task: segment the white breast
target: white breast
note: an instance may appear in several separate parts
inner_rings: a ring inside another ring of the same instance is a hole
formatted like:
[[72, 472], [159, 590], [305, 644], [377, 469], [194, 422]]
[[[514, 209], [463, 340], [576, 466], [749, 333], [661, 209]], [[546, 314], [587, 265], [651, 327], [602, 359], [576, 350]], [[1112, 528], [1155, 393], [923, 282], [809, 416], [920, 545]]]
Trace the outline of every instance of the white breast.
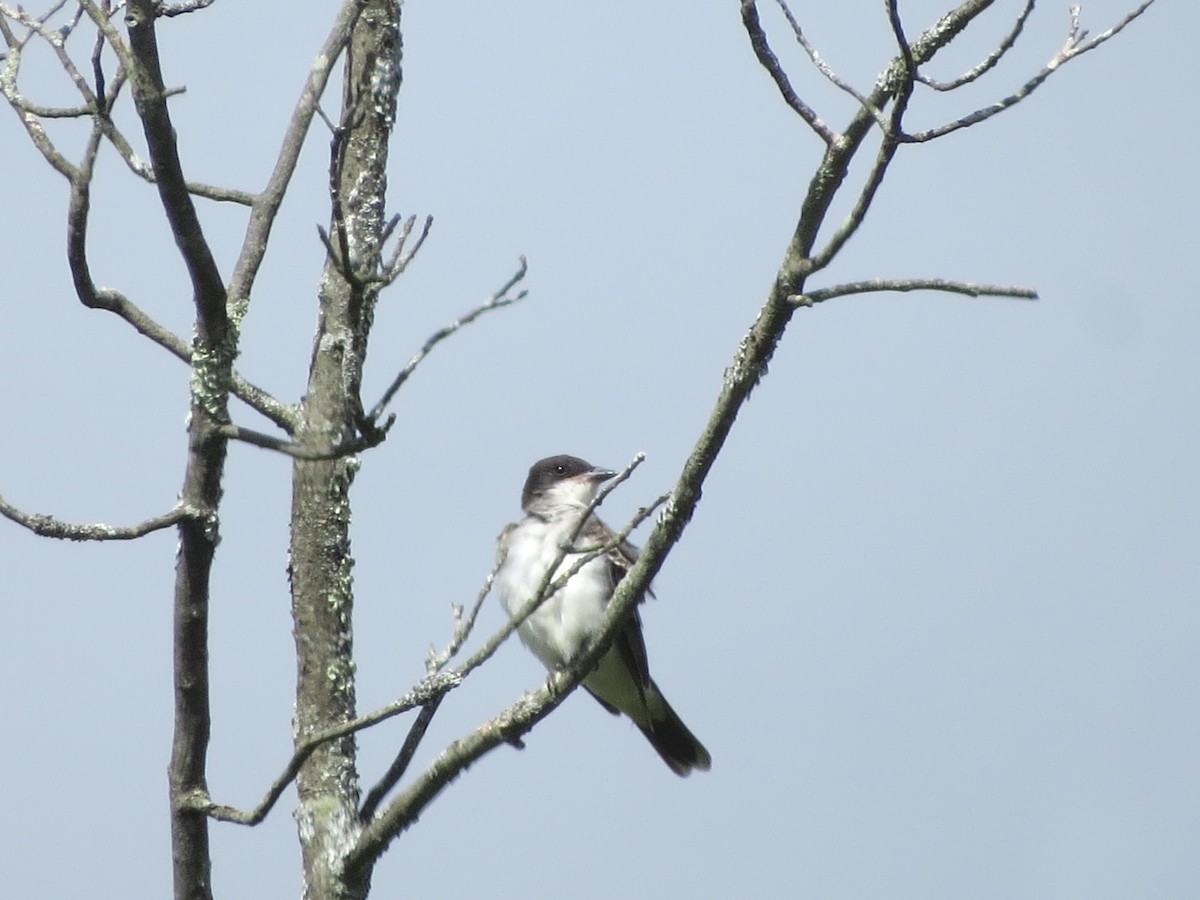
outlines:
[[[607, 562], [601, 557], [587, 564], [569, 580], [566, 586], [543, 603], [540, 608], [521, 625], [518, 632], [523, 642], [550, 669], [560, 667], [572, 658], [602, 625], [606, 604], [612, 590]], [[526, 518], [508, 534], [506, 559], [496, 578], [496, 588], [510, 615], [515, 614], [535, 593], [542, 579], [574, 527], [574, 516], [559, 516], [547, 522], [534, 518]], [[579, 558], [569, 554], [557, 570], [556, 577], [566, 571]]]

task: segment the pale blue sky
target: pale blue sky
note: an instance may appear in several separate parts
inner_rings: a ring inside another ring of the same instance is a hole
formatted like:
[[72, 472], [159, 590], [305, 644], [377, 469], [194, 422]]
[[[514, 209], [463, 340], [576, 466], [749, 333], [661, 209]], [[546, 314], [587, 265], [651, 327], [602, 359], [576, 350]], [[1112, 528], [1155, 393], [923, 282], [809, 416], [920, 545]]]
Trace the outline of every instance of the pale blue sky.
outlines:
[[[1200, 613], [1200, 379], [1195, 358], [1200, 319], [1189, 269], [1196, 241], [1196, 127], [1188, 111], [1200, 6], [1164, 0], [1108, 46], [1070, 64], [1016, 110], [932, 145], [903, 149], [866, 225], [820, 285], [869, 277], [935, 276], [1036, 286], [1039, 303], [927, 295], [854, 297], [801, 311], [706, 484], [704, 500], [643, 613], [655, 679], [714, 756], [713, 772], [675, 779], [632, 727], [580, 694], [529, 735], [526, 750], [498, 749], [453, 785], [379, 864], [374, 897], [1166, 898], [1200, 895]], [[494, 534], [516, 514], [524, 470], [539, 456], [566, 451], [615, 468], [644, 450], [649, 460], [605, 508], [614, 520], [669, 488], [717, 393], [723, 369], [771, 283], [820, 148], [754, 61], [733, 3], [412, 3], [405, 5], [405, 74], [392, 167], [392, 209], [437, 218], [425, 251], [380, 307], [366, 379], [371, 403], [426, 335], [497, 288], [527, 254], [530, 297], [440, 346], [396, 399], [392, 437], [367, 456], [355, 488], [356, 632], [362, 710], [390, 701], [420, 677], [426, 647], [449, 637], [451, 603], [470, 601], [492, 562]], [[160, 534], [128, 546], [53, 544], [0, 522], [5, 627], [0, 630], [0, 722], [5, 738], [0, 874], [12, 897], [163, 898], [171, 890], [165, 775], [171, 732], [169, 627], [174, 535]], [[66, 184], [34, 155], [10, 112], [0, 114], [5, 179], [0, 394], [0, 492], [22, 507], [78, 521], [132, 522], [170, 508], [181, 484], [187, 370], [120, 322], [76, 303], [62, 256]], [[214, 716], [210, 785], [218, 802], [252, 806], [289, 756], [293, 674], [286, 577], [289, 463], [254, 447], [231, 448], [212, 620]], [[220, 0], [207, 12], [162, 24], [166, 79], [189, 90], [171, 102], [190, 177], [247, 188], [259, 186], [330, 13]], [[322, 252], [313, 227], [324, 220], [326, 137], [318, 133], [304, 158], [245, 327], [241, 372], [291, 401], [304, 386]], [[94, 201], [94, 274], [187, 335], [190, 292], [152, 194], [105, 153]], [[219, 897], [296, 897], [301, 875], [289, 800], [259, 829], [213, 826], [214, 882]], [[865, 89], [892, 52], [880, 2], [794, 5], [827, 60]], [[421, 752], [428, 757], [542, 679], [542, 667], [515, 642], [444, 704]], [[1043, 3], [1012, 59], [970, 96], [916, 95], [911, 124], [932, 126], [1014, 90], [1062, 45], [1068, 5]], [[814, 76], [764, 2], [764, 19], [798, 88], [836, 127], [854, 105]], [[999, 38], [1020, 4], [1009, 0], [981, 21], [979, 36], [930, 73], [951, 76]], [[404, 738], [404, 722], [362, 736], [363, 775], [370, 785]], [[226, 274], [242, 232], [240, 212], [202, 208]], [[1085, 3], [1084, 24], [1097, 33], [1120, 17], [1128, 0]], [[901, 3], [911, 35], [951, 4]], [[43, 103], [70, 95], [31, 78]], [[482, 627], [500, 624], [499, 606], [489, 603]], [[239, 404], [238, 423], [265, 427]]]

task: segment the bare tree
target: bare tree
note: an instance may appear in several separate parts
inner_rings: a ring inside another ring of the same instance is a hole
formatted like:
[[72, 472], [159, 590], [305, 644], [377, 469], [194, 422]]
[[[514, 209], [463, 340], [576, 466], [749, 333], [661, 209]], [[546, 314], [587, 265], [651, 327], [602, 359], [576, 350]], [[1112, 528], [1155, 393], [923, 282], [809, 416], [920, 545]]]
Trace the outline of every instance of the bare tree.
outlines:
[[[521, 299], [525, 260], [490, 298], [431, 336], [372, 407], [362, 402], [362, 378], [377, 299], [403, 273], [430, 233], [431, 220], [390, 215], [387, 206], [387, 164], [401, 80], [400, 0], [344, 0], [304, 85], [264, 186], [254, 193], [189, 181], [182, 166], [156, 34], [160, 19], [202, 11], [212, 0], [182, 2], [84, 0], [76, 5], [58, 1], [40, 15], [0, 3], [0, 33], [6, 45], [0, 87], [42, 158], [68, 181], [67, 259], [77, 296], [84, 306], [112, 313], [191, 368], [191, 398], [183, 485], [177, 506], [133, 526], [80, 525], [22, 511], [0, 498], [0, 512], [17, 524], [47, 537], [92, 541], [129, 540], [172, 526], [180, 533], [174, 597], [175, 728], [170, 768], [170, 806], [176, 898], [211, 897], [209, 831], [211, 821], [255, 825], [263, 820], [294, 781], [307, 897], [365, 898], [379, 856], [466, 767], [503, 742], [514, 743], [557, 707], [593, 667], [613, 632], [639, 603], [691, 518], [707, 474], [797, 310], [853, 293], [924, 291], [1033, 299], [1033, 289], [949, 280], [876, 278], [812, 287], [863, 222], [897, 152], [982, 123], [1027, 98], [1059, 68], [1115, 36], [1154, 2], [1146, 0], [1101, 34], [1089, 38], [1074, 6], [1065, 43], [1024, 85], [988, 105], [923, 131], [909, 131], [905, 116], [922, 91], [949, 93], [986, 78], [1017, 41], [1035, 3], [1028, 0], [999, 46], [952, 82], [935, 81], [922, 69], [992, 5], [991, 0], [965, 0], [914, 38], [906, 31], [896, 0], [884, 4], [897, 49], [870, 89], [857, 88], [828, 66], [784, 0], [774, 20], [823, 76], [854, 99], [857, 111], [838, 128], [796, 92], [752, 0], [740, 0], [742, 22], [754, 53], [788, 107], [806, 124], [824, 151], [808, 185], [793, 235], [770, 292], [725, 372], [722, 388], [672, 491], [637, 513], [615, 541], [657, 512], [640, 558], [612, 599], [605, 636], [548, 682], [443, 749], [424, 771], [407, 777], [409, 763], [445, 696], [483, 665], [517, 626], [584, 564], [614, 546], [562, 548], [568, 574], [545, 581], [516, 618], [465, 659], [461, 657], [490, 584], [489, 576], [470, 610], [460, 609], [449, 644], [426, 660], [426, 677], [385, 708], [357, 716], [351, 622], [350, 489], [363, 452], [383, 443], [394, 420], [387, 405], [436, 344], [480, 316]], [[297, 666], [295, 753], [257, 807], [241, 811], [210, 796], [206, 780], [209, 727], [208, 613], [226, 454], [230, 441], [251, 443], [289, 458], [293, 468], [290, 572]], [[239, 334], [280, 207], [289, 189], [302, 147], [323, 124], [329, 136], [329, 225], [318, 232], [326, 263], [317, 291], [318, 320], [305, 395], [297, 405], [281, 401], [238, 375]], [[156, 322], [122, 292], [95, 284], [87, 248], [91, 192], [101, 148], [111, 148], [133, 174], [155, 187], [192, 287], [195, 333], [191, 343]], [[409, 733], [392, 766], [362, 798], [354, 733], [406, 712], [413, 715]], [[25, 50], [39, 44], [50, 49], [79, 97], [74, 107], [44, 106], [21, 91]], [[244, 207], [246, 231], [228, 279], [223, 278], [196, 209], [196, 200]], [[84, 152], [72, 160], [45, 128], [50, 120], [69, 120], [84, 132]], [[242, 401], [275, 434], [233, 423], [230, 398]], [[124, 134], [113, 113], [129, 93], [142, 135]], [[342, 66], [340, 109], [334, 116], [323, 111], [328, 85], [338, 63]], [[850, 213], [839, 223], [829, 222], [830, 207], [843, 190], [851, 193]], [[875, 155], [859, 184], [850, 184], [850, 165], [872, 147]], [[639, 457], [596, 499], [598, 503], [633, 472]]]

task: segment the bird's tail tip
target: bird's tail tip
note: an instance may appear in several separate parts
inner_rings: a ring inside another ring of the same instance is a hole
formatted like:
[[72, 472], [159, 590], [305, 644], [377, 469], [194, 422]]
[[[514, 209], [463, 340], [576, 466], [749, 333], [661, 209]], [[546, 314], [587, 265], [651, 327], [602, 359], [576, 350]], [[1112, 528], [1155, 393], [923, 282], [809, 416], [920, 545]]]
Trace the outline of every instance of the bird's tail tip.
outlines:
[[669, 768], [679, 776], [686, 777], [693, 771], [709, 771], [713, 762], [710, 753], [683, 722], [655, 686], [656, 702], [652, 703], [652, 719], [647, 725], [638, 726]]

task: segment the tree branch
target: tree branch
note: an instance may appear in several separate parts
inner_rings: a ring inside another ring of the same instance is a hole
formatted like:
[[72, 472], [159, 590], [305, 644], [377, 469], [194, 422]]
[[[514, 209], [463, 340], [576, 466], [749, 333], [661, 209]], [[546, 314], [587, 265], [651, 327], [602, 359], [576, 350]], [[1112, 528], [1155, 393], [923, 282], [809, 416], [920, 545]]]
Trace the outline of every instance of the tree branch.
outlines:
[[[803, 119], [828, 147], [839, 141], [839, 136], [797, 95], [779, 61], [769, 45], [768, 40], [759, 18], [755, 0], [741, 0], [741, 13], [743, 24], [750, 38], [751, 45], [759, 62], [771, 77], [787, 105]], [[790, 19], [790, 11], [782, 4]], [[798, 26], [793, 25], [799, 37]]]
[[791, 28], [798, 43], [821, 74], [834, 85], [857, 100], [863, 108], [871, 114], [883, 129], [887, 129], [887, 119], [879, 109], [873, 107], [869, 98], [864, 95], [838, 75], [821, 56], [813, 44], [808, 40], [796, 18], [785, 0], [776, 0]]
[[411, 762], [444, 696], [440, 695], [422, 707], [420, 712], [415, 719], [397, 756], [383, 777], [369, 792], [360, 810], [359, 815], [361, 821], [368, 822], [374, 817], [380, 803], [402, 778]]
[[122, 541], [135, 540], [153, 532], [172, 527], [186, 520], [203, 521], [206, 517], [196, 510], [181, 505], [165, 514], [147, 519], [133, 526], [116, 527], [101, 523], [89, 524], [77, 524], [65, 522], [49, 515], [23, 512], [9, 503], [0, 494], [0, 515], [42, 537], [75, 541]]
[[[192, 361], [192, 347], [173, 332], [158, 323], [120, 292], [112, 289], [97, 287], [94, 294], [88, 298], [80, 297], [81, 302], [90, 308], [106, 310], [113, 313], [131, 325], [136, 331], [170, 352], [178, 359], [190, 365]], [[231, 386], [232, 394], [251, 408], [290, 434], [295, 429], [298, 417], [294, 407], [284, 403], [265, 390], [253, 384], [235, 372]]]
[[[157, 179], [153, 168], [137, 156], [124, 134], [108, 119], [104, 119], [105, 136], [116, 150], [130, 172], [150, 184], [157, 184]], [[226, 202], [251, 207], [257, 198], [254, 194], [246, 191], [187, 180], [184, 185], [189, 194], [217, 202]], [[118, 73], [118, 77], [124, 78], [124, 71]]]
[[897, 136], [903, 133], [903, 118], [912, 94], [918, 64], [904, 34], [898, 13], [896, 0], [886, 2], [890, 25], [901, 52], [878, 83], [884, 86], [862, 103], [859, 117], [870, 116], [873, 121], [890, 97], [893, 104], [874, 163], [850, 212], [842, 224], [830, 238], [825, 247], [807, 262], [808, 274], [825, 268], [860, 227], [899, 147]]
[[965, 281], [951, 281], [946, 278], [872, 278], [868, 281], [854, 281], [790, 296], [788, 300], [795, 306], [809, 306], [851, 294], [873, 294], [887, 291], [906, 293], [912, 290], [939, 290], [951, 294], [963, 294], [967, 296], [1010, 296], [1023, 300], [1038, 300], [1038, 292], [1032, 288], [1015, 287], [1008, 284], [981, 284]]
[[940, 291], [975, 297], [992, 296], [1036, 300], [1038, 295], [1035, 289], [1013, 286], [1005, 286], [965, 282], [943, 279], [873, 279], [836, 285], [792, 296], [787, 299], [796, 306], [809, 306], [842, 296], [865, 293], [884, 292]]
[[272, 228], [293, 175], [312, 120], [333, 68], [343, 53], [367, 0], [344, 0], [333, 25], [313, 64], [284, 134], [274, 168], [263, 191], [254, 198], [241, 250], [229, 282], [230, 314], [235, 323], [241, 323], [248, 308], [250, 295], [267, 248]]
[[[808, 275], [827, 266], [861, 224], [895, 152], [903, 114], [912, 91], [916, 69], [930, 59], [991, 5], [994, 0], [968, 0], [946, 14], [888, 66], [876, 80], [876, 87], [843, 133], [844, 139], [838, 146], [829, 148], [810, 183], [796, 228], [772, 295], [785, 304], [787, 295], [801, 293], [799, 286]], [[871, 125], [877, 121], [877, 112], [894, 100], [895, 104], [873, 167], [850, 213], [819, 254], [809, 256], [832, 203]], [[781, 334], [788, 321], [776, 322], [773, 317], [771, 323], [763, 322], [763, 334]], [[895, 33], [898, 24], [893, 3], [888, 4], [889, 19]], [[748, 334], [747, 339], [759, 340]]]
[[973, 82], [993, 68], [1014, 45], [1022, 32], [1025, 23], [1034, 8], [1036, 0], [1027, 0], [1025, 7], [1018, 16], [1011, 31], [985, 59], [959, 77], [945, 83], [922, 75], [916, 76], [919, 82], [937, 91], [951, 91]]
[[437, 331], [428, 338], [422, 347], [401, 370], [378, 402], [367, 415], [367, 420], [376, 421], [399, 389], [436, 345], [485, 313], [516, 303], [527, 295], [527, 291], [523, 290], [511, 297], [508, 293], [525, 277], [527, 270], [527, 262], [525, 256], [520, 256], [518, 269], [510, 279], [486, 301]]
[[[409, 251], [405, 253], [405, 246], [415, 224], [416, 216], [411, 216], [406, 219], [388, 260], [382, 264], [378, 278], [382, 285], [390, 285], [403, 273], [414, 259], [427, 239], [433, 224], [433, 216], [426, 216], [421, 233]], [[392, 221], [384, 235], [384, 241], [388, 239], [398, 220], [397, 216]]]
[[483, 604], [493, 585], [495, 577], [504, 560], [499, 556], [480, 589], [470, 612], [463, 618], [464, 609], [461, 603], [454, 603], [452, 609], [454, 625], [451, 639], [445, 649], [439, 652], [431, 646], [426, 662], [426, 670], [428, 674], [441, 671], [459, 651], [469, 637], [472, 631]]
[[[92, 277], [87, 252], [87, 236], [90, 213], [90, 189], [103, 126], [98, 118], [93, 120], [93, 127], [80, 164], [71, 173], [67, 223], [67, 258], [77, 296], [82, 304], [89, 308], [112, 312], [131, 325], [140, 333], [188, 364], [193, 363], [193, 348], [177, 335], [154, 320], [118, 290], [97, 287]], [[291, 434], [297, 420], [295, 411], [235, 373], [230, 387], [235, 396]]]
[[1026, 82], [1019, 90], [988, 106], [976, 110], [966, 116], [941, 126], [912, 134], [902, 135], [900, 139], [908, 143], [924, 143], [985, 121], [1017, 104], [1030, 95], [1063, 65], [1099, 46], [1113, 37], [1146, 11], [1156, 0], [1145, 0], [1141, 4], [1126, 15], [1117, 23], [1090, 41], [1086, 40], [1087, 31], [1081, 28], [1079, 19], [1080, 9], [1078, 5], [1071, 7], [1071, 27], [1063, 47], [1037, 74]]
[[49, 137], [35, 113], [30, 111], [18, 90], [16, 82], [23, 56], [24, 41], [18, 40], [4, 16], [0, 16], [0, 36], [4, 39], [7, 50], [7, 57], [0, 72], [0, 89], [18, 116], [32, 143], [51, 167], [70, 180], [76, 177], [78, 171], [57, 148]]
[[[175, 900], [212, 900], [211, 863], [207, 817], [190, 807], [189, 798], [207, 794], [207, 756], [211, 725], [208, 631], [210, 580], [219, 535], [217, 518], [227, 443], [214, 430], [228, 420], [228, 400], [233, 382], [233, 362], [237, 354], [237, 331], [227, 315], [225, 287], [202, 228], [184, 178], [158, 56], [154, 0], [127, 0], [124, 19], [129, 33], [129, 53], [123, 56], [119, 35], [108, 38], [129, 73], [135, 107], [142, 124], [161, 203], [192, 285], [196, 335], [192, 352], [187, 461], [181, 491], [182, 503], [214, 512], [206, 523], [181, 522], [173, 601], [173, 649], [174, 728], [168, 772]], [[105, 16], [92, 3], [90, 13], [101, 29], [112, 29]]]
[[207, 794], [193, 796], [191, 800], [192, 808], [216, 820], [251, 826], [261, 823], [266, 817], [314, 751], [328, 742], [357, 732], [415, 708], [426, 706], [460, 684], [461, 680], [454, 671], [426, 677], [403, 697], [371, 713], [311, 735], [299, 742], [288, 764], [273, 783], [260, 803], [250, 811], [243, 811], [234, 807], [213, 803]]
[[[225, 307], [226, 295], [225, 286], [191, 199], [179, 156], [175, 130], [166, 101], [166, 92], [159, 59], [155, 22], [156, 3], [152, 0], [129, 0], [125, 17], [133, 66], [131, 70], [134, 100], [146, 140], [162, 205], [192, 283], [197, 317], [197, 336], [201, 345], [224, 356], [231, 354], [231, 348], [224, 347], [230, 323]], [[224, 385], [217, 383], [208, 387], [219, 393]], [[208, 377], [225, 367], [219, 361]]]
[[383, 426], [359, 437], [343, 441], [331, 447], [307, 446], [294, 441], [289, 441], [231, 424], [222, 425], [217, 431], [220, 436], [230, 440], [236, 440], [258, 447], [275, 451], [296, 459], [310, 461], [340, 459], [373, 447], [382, 442], [395, 419], [392, 415]]

